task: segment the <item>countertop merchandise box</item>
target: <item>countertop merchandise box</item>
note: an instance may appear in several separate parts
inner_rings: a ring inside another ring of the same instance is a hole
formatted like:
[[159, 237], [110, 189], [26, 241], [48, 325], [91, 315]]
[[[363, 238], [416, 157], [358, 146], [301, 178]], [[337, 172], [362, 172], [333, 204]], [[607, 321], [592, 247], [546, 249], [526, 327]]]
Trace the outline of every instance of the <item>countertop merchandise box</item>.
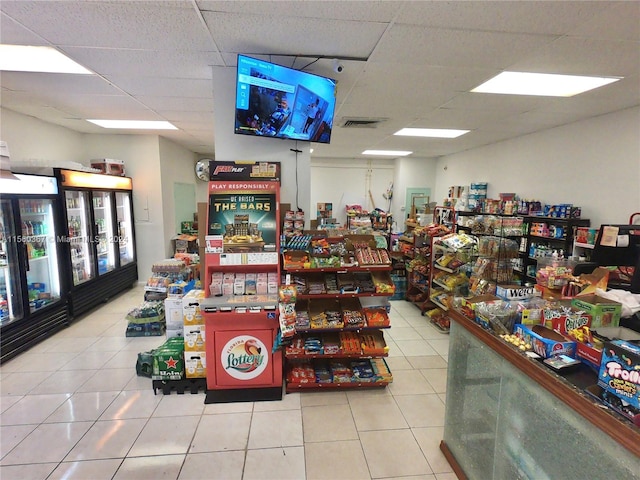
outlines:
[[516, 324], [514, 328], [514, 332], [518, 337], [522, 339], [527, 343], [531, 344], [535, 352], [543, 358], [547, 358], [556, 355], [564, 354], [575, 359], [576, 351], [576, 342], [542, 325], [535, 325], [530, 327], [520, 324]]
[[566, 335], [568, 331], [576, 329], [584, 326], [591, 327], [592, 323], [592, 317], [583, 311], [572, 308], [544, 308], [542, 312], [543, 322], [545, 326], [562, 334], [562, 335]]
[[[578, 341], [577, 346], [576, 357], [588, 365], [595, 370], [599, 371], [601, 365], [602, 355], [602, 349]], [[600, 337], [605, 337], [609, 340], [624, 340], [640, 342], [640, 333], [624, 327], [600, 327], [592, 331]]]
[[203, 347], [203, 351], [185, 351], [184, 356], [185, 374], [186, 378], [206, 378], [206, 353]]
[[598, 379], [598, 385], [630, 405], [635, 408], [640, 408], [640, 345], [635, 343], [623, 340], [614, 340], [605, 342]]
[[101, 173], [111, 175], [121, 176], [125, 176], [125, 168], [124, 161], [122, 160], [104, 158], [102, 159], [91, 159], [91, 168], [99, 169]]
[[619, 325], [621, 314], [621, 304], [617, 302], [595, 295], [576, 296], [572, 301], [572, 306], [577, 309], [583, 311], [592, 316], [592, 328], [603, 327], [615, 327]]

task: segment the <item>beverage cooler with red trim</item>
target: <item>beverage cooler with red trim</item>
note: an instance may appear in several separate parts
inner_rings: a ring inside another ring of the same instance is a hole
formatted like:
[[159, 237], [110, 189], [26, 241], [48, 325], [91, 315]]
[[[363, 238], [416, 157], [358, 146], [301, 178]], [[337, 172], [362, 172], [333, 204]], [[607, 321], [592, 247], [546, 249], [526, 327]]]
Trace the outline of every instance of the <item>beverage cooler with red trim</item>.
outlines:
[[210, 166], [209, 199], [208, 204], [204, 283], [206, 297], [201, 304], [205, 321], [205, 337], [207, 393], [205, 403], [269, 400], [281, 400], [283, 391], [282, 352], [274, 349], [279, 327], [277, 310], [279, 274], [279, 258], [280, 218], [279, 214], [280, 190], [279, 178], [280, 164], [271, 162], [248, 163], [211, 161]]

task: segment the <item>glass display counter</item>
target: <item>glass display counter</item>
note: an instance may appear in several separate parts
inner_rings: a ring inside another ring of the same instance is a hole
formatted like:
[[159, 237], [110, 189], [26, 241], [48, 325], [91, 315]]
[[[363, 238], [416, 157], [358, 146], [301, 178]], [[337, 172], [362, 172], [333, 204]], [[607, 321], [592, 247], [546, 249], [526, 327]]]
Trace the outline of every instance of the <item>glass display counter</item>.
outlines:
[[529, 359], [456, 311], [451, 314], [450, 342], [444, 438], [440, 446], [459, 478], [480, 479], [525, 479], [540, 480], [600, 478], [640, 479], [640, 429], [592, 399], [578, 388], [537, 361]]

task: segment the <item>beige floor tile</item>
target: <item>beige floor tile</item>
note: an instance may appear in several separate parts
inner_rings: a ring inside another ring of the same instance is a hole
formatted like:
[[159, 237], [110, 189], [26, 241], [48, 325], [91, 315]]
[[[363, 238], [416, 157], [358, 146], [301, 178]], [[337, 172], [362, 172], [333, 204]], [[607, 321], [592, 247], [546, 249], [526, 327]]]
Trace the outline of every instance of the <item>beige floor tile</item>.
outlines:
[[103, 369], [106, 364], [116, 353], [112, 351], [110, 352], [95, 351], [90, 349], [77, 354], [74, 358], [70, 360], [60, 367], [61, 370], [94, 370]]
[[301, 407], [301, 393], [294, 393], [284, 394], [281, 401], [262, 401], [254, 403], [254, 412], [261, 412], [281, 410], [299, 410]]
[[25, 396], [1, 414], [0, 415], [0, 425], [40, 424], [63, 403], [72, 395], [70, 394], [47, 394], [45, 395], [29, 395]]
[[177, 480], [203, 480], [205, 477], [202, 472], [206, 472], [206, 480], [241, 480], [243, 472], [245, 457], [245, 451], [230, 451], [228, 452], [218, 452], [190, 454], [186, 456], [186, 460]]
[[122, 369], [99, 370], [96, 374], [84, 383], [77, 391], [82, 392], [111, 391], [118, 390], [122, 390], [135, 375], [135, 368]]
[[31, 390], [29, 394], [73, 393], [79, 388], [98, 371], [92, 370], [60, 370], [62, 371], [53, 372], [42, 382]]
[[395, 326], [391, 329], [385, 331], [385, 338], [388, 334], [393, 341], [405, 340], [421, 340], [422, 338], [418, 333], [413, 327], [395, 327]]
[[450, 473], [439, 473], [435, 475], [436, 480], [458, 480], [458, 478], [456, 474], [452, 472]]
[[396, 477], [386, 477], [383, 479], [379, 479], [382, 480], [437, 480], [436, 476], [434, 475], [427, 474], [423, 475], [416, 475]]
[[433, 472], [437, 474], [453, 472], [451, 467], [439, 447], [443, 437], [443, 427], [427, 427], [425, 428], [412, 428], [415, 437]]
[[71, 423], [41, 424], [35, 429], [17, 446], [0, 461], [2, 465], [58, 462], [62, 461], [67, 454], [87, 431], [92, 426], [92, 422], [75, 422]]
[[[153, 391], [152, 384], [152, 380], [148, 377], [141, 376], [135, 375], [131, 379], [125, 386], [122, 390], [149, 390]], [[161, 394], [161, 390], [158, 390], [158, 394]]]
[[6, 410], [23, 398], [23, 395], [3, 395], [1, 396], [0, 397], [0, 413], [4, 412]]
[[230, 413], [250, 413], [253, 411], [254, 403], [252, 402], [238, 402], [234, 403], [219, 403], [205, 404], [203, 414], [208, 415]]
[[261, 412], [254, 412], [252, 418], [248, 445], [248, 449], [267, 448], [285, 446], [303, 446], [303, 440], [302, 415], [300, 410], [282, 410], [284, 411]]
[[430, 340], [440, 340], [444, 337], [448, 337], [448, 335], [436, 329], [431, 323], [427, 321], [426, 325], [415, 327], [416, 331], [420, 334], [423, 339]]
[[158, 347], [163, 344], [167, 339], [163, 336], [158, 337], [154, 336], [152, 337], [130, 337], [129, 339], [130, 341], [121, 349], [123, 350], [139, 352], [144, 352], [149, 351]]
[[447, 363], [441, 356], [437, 355], [432, 355], [428, 356], [416, 356], [408, 357], [407, 360], [413, 367], [415, 369], [447, 368]]
[[50, 353], [53, 352], [79, 353], [88, 349], [97, 342], [99, 341], [100, 337], [94, 336], [93, 337], [77, 338], [62, 338], [58, 341], [50, 345], [48, 345], [41, 351]]
[[115, 420], [135, 418], [142, 418], [147, 419], [153, 414], [161, 401], [162, 396], [154, 395], [152, 391], [134, 390], [130, 391], [122, 391], [103, 413], [100, 418], [101, 421], [108, 420]]
[[111, 480], [124, 459], [105, 459], [103, 460], [95, 460], [76, 462], [64, 462], [59, 465], [47, 479], [48, 480]]
[[193, 438], [197, 427], [200, 420], [200, 416], [187, 416], [179, 415], [179, 416], [168, 418], [151, 418], [145, 426], [127, 456], [132, 457], [160, 455], [186, 454]]
[[401, 370], [399, 371], [393, 372], [393, 382], [387, 387], [391, 392], [395, 396], [417, 394], [422, 394], [435, 393], [432, 387], [419, 370]]
[[392, 339], [386, 338], [385, 341], [389, 350], [388, 353], [388, 357], [402, 357], [404, 356], [402, 352], [398, 346]]
[[429, 342], [421, 338], [420, 340], [400, 340], [395, 342], [404, 356], [410, 357], [413, 356], [420, 356], [435, 355], [438, 353], [427, 343]]
[[409, 327], [411, 326], [401, 315], [396, 312], [391, 311], [393, 312], [389, 315], [390, 320], [391, 328], [402, 327]]
[[173, 480], [177, 478], [185, 459], [185, 455], [160, 455], [158, 456], [125, 458], [122, 464], [113, 478], [113, 480]]
[[193, 394], [186, 392], [183, 394], [155, 395], [161, 399], [153, 414], [154, 417], [167, 417], [187, 415], [201, 415], [204, 410], [204, 404], [205, 396], [203, 393]]
[[306, 480], [369, 480], [370, 476], [365, 457], [360, 442], [356, 440], [342, 441], [311, 443], [305, 445], [306, 475]]
[[251, 418], [251, 414], [247, 413], [233, 413], [229, 414], [203, 415], [195, 434], [189, 453], [237, 450], [243, 450], [247, 447]]
[[106, 362], [103, 368], [107, 369], [130, 368], [135, 368], [138, 355], [138, 352], [126, 351], [118, 351]]
[[45, 421], [47, 423], [89, 421], [93, 421], [97, 420], [114, 400], [120, 392], [112, 391], [110, 392], [94, 392], [76, 393], [68, 399], [53, 412]]
[[71, 451], [65, 459], [67, 461], [93, 460], [97, 459], [118, 458], [124, 458], [143, 428], [146, 422], [146, 419], [130, 419], [126, 420], [97, 421]]
[[372, 478], [384, 478], [389, 477], [431, 474], [432, 472], [418, 445], [409, 429], [393, 430], [361, 432], [360, 437], [365, 456]]
[[391, 393], [388, 386], [384, 388], [373, 388], [351, 389], [346, 391], [347, 398], [350, 402], [357, 399], [365, 398], [369, 398], [390, 397]]
[[351, 409], [357, 430], [360, 432], [371, 430], [392, 430], [396, 429], [407, 428], [408, 425], [396, 403], [392, 396], [380, 396], [382, 397], [369, 398], [350, 399], [350, 403]]
[[63, 365], [78, 355], [76, 352], [70, 352], [62, 353], [54, 352], [32, 353], [28, 351], [17, 357], [18, 364], [15, 368], [14, 372], [52, 372], [58, 370]]
[[251, 450], [247, 451], [243, 480], [299, 480], [305, 478], [305, 460], [304, 447], [284, 447], [286, 448], [264, 449]]
[[435, 393], [430, 395], [405, 395], [394, 397], [407, 422], [412, 428], [421, 427], [444, 426], [444, 413], [445, 411], [444, 404]]
[[28, 393], [48, 377], [52, 372], [43, 371], [41, 372], [7, 373], [3, 376], [0, 388], [3, 397], [10, 396], [22, 396]]
[[303, 407], [302, 414], [304, 437], [305, 443], [312, 442], [323, 442], [345, 440], [357, 439], [358, 435], [349, 405], [330, 405], [326, 406], [319, 406]]
[[449, 340], [448, 335], [446, 338], [438, 339], [432, 339], [428, 340], [428, 342], [438, 354], [444, 356], [448, 355], [449, 344]]
[[441, 369], [420, 369], [421, 374], [425, 377], [436, 393], [446, 393], [447, 377], [447, 371], [446, 367]]
[[0, 466], [0, 478], [3, 480], [43, 480], [47, 479], [49, 475], [56, 467], [58, 463], [43, 463], [39, 464], [6, 466]]
[[404, 356], [396, 356], [394, 357], [389, 357], [385, 358], [385, 360], [390, 369], [392, 373], [397, 370], [409, 370], [414, 368], [408, 361]]
[[348, 404], [347, 394], [344, 391], [327, 391], [311, 392], [313, 391], [306, 392], [300, 396], [301, 407], [328, 405]]
[[37, 426], [35, 425], [12, 425], [10, 426], [4, 426], [0, 427], [0, 458], [5, 456], [15, 447], [27, 437]]
[[100, 337], [99, 341], [98, 341], [91, 346], [91, 351], [100, 352], [107, 352], [112, 351], [116, 352], [124, 348], [131, 340], [123, 335], [119, 337]]
[[442, 403], [446, 405], [446, 393], [443, 394], [439, 393], [438, 396], [442, 402]]

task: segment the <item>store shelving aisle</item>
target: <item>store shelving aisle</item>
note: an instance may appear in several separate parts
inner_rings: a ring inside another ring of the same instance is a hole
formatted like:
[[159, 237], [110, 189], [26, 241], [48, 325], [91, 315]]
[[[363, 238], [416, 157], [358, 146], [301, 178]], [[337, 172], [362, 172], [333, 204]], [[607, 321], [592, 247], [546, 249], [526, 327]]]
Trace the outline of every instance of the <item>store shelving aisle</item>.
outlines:
[[448, 337], [436, 331], [412, 304], [401, 300], [392, 302], [389, 363], [395, 381], [385, 389], [294, 393], [285, 395], [283, 401], [204, 405], [204, 394], [154, 395], [150, 379], [136, 376], [134, 367], [137, 353], [161, 345], [163, 337], [125, 338], [125, 312], [141, 303], [142, 289], [134, 288], [87, 315], [64, 330], [0, 367], [0, 476], [1, 480], [56, 479], [181, 479], [358, 479], [406, 477], [427, 480], [450, 480], [456, 478], [438, 448], [443, 433]]

